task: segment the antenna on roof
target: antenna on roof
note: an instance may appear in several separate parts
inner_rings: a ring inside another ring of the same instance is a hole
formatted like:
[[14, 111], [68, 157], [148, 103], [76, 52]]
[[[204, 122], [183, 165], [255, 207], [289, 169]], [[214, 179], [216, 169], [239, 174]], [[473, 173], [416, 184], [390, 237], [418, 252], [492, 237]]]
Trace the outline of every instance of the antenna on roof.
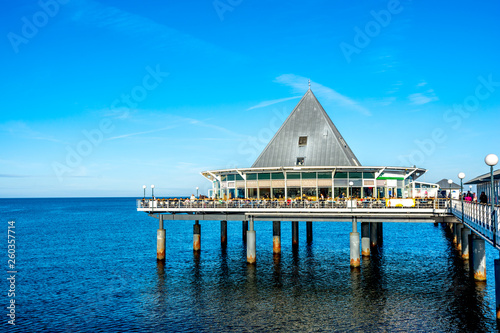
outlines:
[[310, 82], [310, 78], [308, 81], [309, 90], [311, 86]]

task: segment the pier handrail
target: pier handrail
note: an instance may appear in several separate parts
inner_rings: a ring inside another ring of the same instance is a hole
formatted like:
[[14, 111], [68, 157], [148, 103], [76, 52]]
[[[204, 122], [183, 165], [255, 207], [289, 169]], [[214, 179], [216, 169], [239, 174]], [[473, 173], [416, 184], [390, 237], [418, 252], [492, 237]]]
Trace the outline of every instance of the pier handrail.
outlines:
[[[462, 210], [462, 202], [459, 200], [452, 200], [451, 205], [451, 212], [461, 221], [463, 219], [465, 225], [487, 240], [489, 243], [493, 244], [493, 235], [494, 227], [492, 219], [492, 210], [491, 205], [474, 202], [463, 201], [463, 213]], [[494, 214], [498, 218], [500, 210], [500, 206], [495, 205], [493, 209]], [[500, 247], [497, 243], [496, 247], [500, 249]], [[498, 235], [498, 224], [496, 234]]]
[[249, 199], [230, 199], [226, 200], [218, 199], [162, 199], [157, 198], [153, 199], [137, 199], [137, 209], [149, 209], [153, 210], [158, 209], [200, 209], [200, 210], [212, 208], [213, 209], [253, 209], [257, 208], [262, 209], [290, 209], [294, 208], [307, 209], [334, 209], [343, 208], [355, 209], [359, 208], [380, 209], [388, 209], [395, 210], [403, 208], [443, 210], [449, 208], [450, 203], [450, 199], [414, 199], [414, 206], [408, 206], [404, 207], [400, 205], [392, 207], [386, 205], [386, 199], [352, 199], [320, 200], [313, 201], [307, 200], [291, 200]]

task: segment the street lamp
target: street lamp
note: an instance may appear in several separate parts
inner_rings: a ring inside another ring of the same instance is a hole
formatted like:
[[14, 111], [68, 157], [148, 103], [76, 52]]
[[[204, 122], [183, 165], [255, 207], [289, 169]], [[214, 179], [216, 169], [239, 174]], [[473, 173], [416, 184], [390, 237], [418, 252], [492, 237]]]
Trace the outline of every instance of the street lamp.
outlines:
[[144, 193], [143, 195], [143, 199], [145, 199], [145, 195], [146, 185], [143, 185], [143, 189]]
[[465, 173], [461, 172], [458, 174], [458, 178], [460, 179], [461, 190], [460, 195], [461, 199], [461, 203], [462, 221], [462, 225], [464, 222], [464, 210], [463, 185], [463, 180], [465, 177]]
[[448, 180], [449, 188], [449, 194], [450, 204], [451, 202], [451, 185], [453, 182], [453, 180], [451, 179]]
[[199, 194], [198, 196], [199, 191], [199, 187], [196, 187], [197, 194], [196, 197], [199, 198]]
[[154, 201], [154, 190], [155, 186], [153, 185], [151, 185], [152, 193], [152, 198]]
[[499, 160], [497, 156], [494, 154], [490, 154], [485, 157], [485, 162], [490, 168], [491, 190], [491, 195], [490, 199], [491, 207], [491, 217], [492, 223], [494, 227], [493, 236], [493, 246], [496, 247], [496, 242], [497, 222], [495, 216], [495, 214], [494, 205], [496, 201], [495, 194], [494, 186], [493, 167], [497, 164]]
[[353, 181], [350, 181], [349, 184], [350, 188], [349, 189], [349, 195], [352, 199], [352, 186], [354, 185]]

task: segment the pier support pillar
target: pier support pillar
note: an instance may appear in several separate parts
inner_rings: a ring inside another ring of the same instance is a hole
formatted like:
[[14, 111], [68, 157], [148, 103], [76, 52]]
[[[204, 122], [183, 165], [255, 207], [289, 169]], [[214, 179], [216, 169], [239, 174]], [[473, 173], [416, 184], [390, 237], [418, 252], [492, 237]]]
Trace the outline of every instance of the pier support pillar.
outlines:
[[222, 247], [226, 247], [227, 245], [227, 221], [224, 220], [220, 222], [221, 232], [221, 243]]
[[366, 257], [370, 256], [370, 224], [367, 222], [362, 222], [361, 225], [361, 250], [362, 256], [366, 256]]
[[463, 227], [461, 233], [461, 255], [464, 260], [468, 260], [469, 258], [469, 236], [471, 232], [471, 231], [469, 228], [465, 227]]
[[198, 220], [196, 220], [194, 225], [193, 226], [193, 251], [200, 251], [201, 249], [201, 225], [200, 225]]
[[457, 225], [458, 224], [454, 223], [452, 225], [451, 231], [452, 229], [453, 240], [453, 244], [455, 244], [456, 245], [458, 240], [457, 231]]
[[297, 221], [292, 221], [292, 245], [293, 247], [297, 247], [298, 246], [299, 232], [299, 222]]
[[370, 246], [373, 248], [377, 246], [378, 242], [378, 231], [377, 222], [371, 222], [370, 225]]
[[473, 268], [474, 280], [479, 281], [486, 281], [486, 268], [485, 245], [485, 240], [475, 235], [472, 246], [473, 256]]
[[281, 226], [280, 221], [273, 221], [273, 254], [281, 254]]
[[359, 234], [357, 231], [357, 220], [354, 216], [352, 222], [352, 231], [350, 234], [350, 266], [353, 267], [359, 267], [360, 265], [360, 241]]
[[500, 259], [496, 259], [494, 260], [495, 278], [495, 287], [496, 307], [496, 318], [498, 322], [500, 319]]
[[307, 223], [306, 221], [307, 240], [307, 243], [311, 243], [313, 239], [313, 226], [312, 221], [308, 221]]
[[157, 260], [161, 260], [161, 261], [165, 260], [165, 256], [166, 236], [166, 232], [163, 226], [163, 215], [159, 213], [159, 228], [157, 231]]
[[247, 238], [248, 225], [248, 221], [242, 221], [242, 236], [243, 242], [246, 242]]
[[378, 222], [377, 225], [377, 237], [378, 245], [381, 246], [383, 245], [383, 224], [382, 222]]
[[463, 250], [462, 249], [462, 234], [463, 224], [461, 223], [457, 224], [456, 225], [456, 239], [457, 237], [456, 245], [456, 249], [459, 251]]
[[247, 232], [247, 263], [251, 264], [255, 264], [256, 262], [256, 233], [254, 229], [254, 224], [253, 217], [251, 217], [249, 223], [249, 229]]

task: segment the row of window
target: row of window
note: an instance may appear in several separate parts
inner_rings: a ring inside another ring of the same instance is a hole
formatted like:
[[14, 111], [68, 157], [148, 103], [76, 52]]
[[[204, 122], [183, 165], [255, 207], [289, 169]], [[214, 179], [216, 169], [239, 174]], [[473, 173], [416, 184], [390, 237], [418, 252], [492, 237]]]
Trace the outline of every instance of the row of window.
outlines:
[[[332, 179], [332, 172], [305, 172], [301, 173], [295, 172], [287, 172], [287, 179]], [[333, 179], [375, 179], [375, 172], [336, 172]], [[246, 175], [247, 180], [280, 180], [285, 179], [284, 173], [250, 173]], [[227, 181], [244, 180], [242, 176], [238, 174], [232, 174], [228, 175], [221, 175], [221, 181]]]

